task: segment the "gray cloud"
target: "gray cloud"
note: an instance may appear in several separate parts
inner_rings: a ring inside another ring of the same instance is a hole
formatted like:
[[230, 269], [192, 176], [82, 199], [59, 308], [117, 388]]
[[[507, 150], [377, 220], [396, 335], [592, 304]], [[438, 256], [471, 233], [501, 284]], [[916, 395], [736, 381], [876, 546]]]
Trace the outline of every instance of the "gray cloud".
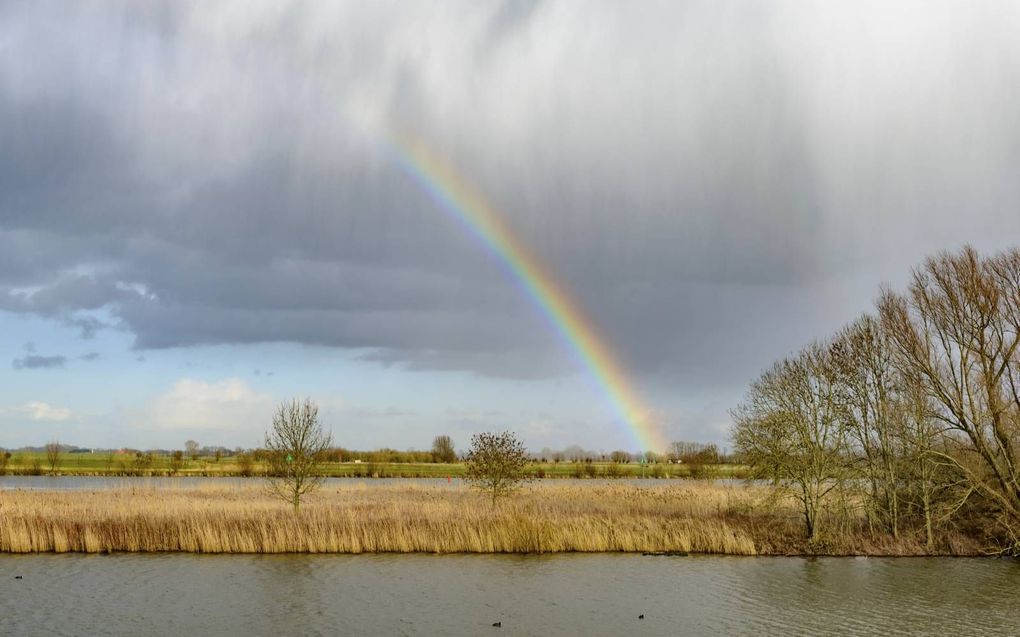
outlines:
[[1014, 43], [1020, 12], [1010, 3], [971, 6], [904, 3], [893, 13], [881, 3], [747, 5], [714, 1], [634, 5], [612, 2], [331, 3], [320, 5], [237, 2], [120, 4], [8, 3], [0, 6], [0, 121], [17, 123], [0, 131], [0, 309], [56, 319], [90, 336], [104, 327], [128, 330], [141, 350], [205, 344], [283, 341], [356, 349], [367, 360], [427, 369], [467, 369], [486, 374], [527, 377], [561, 373], [575, 365], [545, 321], [487, 251], [409, 178], [369, 120], [386, 121], [425, 139], [503, 212], [507, 223], [569, 290], [630, 368], [695, 384], [741, 381], [773, 358], [865, 309], [879, 282], [900, 277], [925, 253], [967, 241], [989, 248], [1019, 239], [1020, 55]]
[[12, 367], [17, 370], [30, 369], [48, 369], [63, 368], [67, 361], [67, 356], [50, 356], [32, 355], [31, 354], [23, 357], [12, 360]]

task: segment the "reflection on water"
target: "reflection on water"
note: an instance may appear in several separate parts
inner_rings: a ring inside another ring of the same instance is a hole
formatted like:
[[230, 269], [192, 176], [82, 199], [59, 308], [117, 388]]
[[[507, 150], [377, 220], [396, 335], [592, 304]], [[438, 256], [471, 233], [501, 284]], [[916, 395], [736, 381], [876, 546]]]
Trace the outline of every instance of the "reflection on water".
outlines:
[[67, 555], [0, 556], [0, 634], [157, 635], [497, 634], [490, 624], [501, 621], [500, 635], [711, 634], [883, 634], [1004, 635], [1017, 633], [1020, 604], [1020, 563], [1014, 561], [940, 558], [757, 558], [711, 557], [668, 558], [627, 555], [485, 556], [378, 555], [261, 556], [121, 555], [99, 556]]

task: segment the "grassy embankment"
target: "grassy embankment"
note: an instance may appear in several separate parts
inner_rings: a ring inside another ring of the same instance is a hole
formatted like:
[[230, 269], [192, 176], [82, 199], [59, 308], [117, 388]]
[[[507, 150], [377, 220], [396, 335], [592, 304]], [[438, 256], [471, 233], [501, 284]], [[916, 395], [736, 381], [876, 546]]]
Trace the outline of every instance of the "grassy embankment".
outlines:
[[[138, 458], [135, 454], [75, 453], [61, 454], [57, 467], [51, 472], [45, 453], [15, 452], [6, 468], [7, 475], [124, 476], [167, 476], [172, 474], [170, 458], [164, 454]], [[594, 462], [589, 464], [583, 463], [560, 462], [556, 463], [534, 463], [528, 470], [536, 476], [550, 478], [691, 478], [692, 466], [684, 465]], [[464, 473], [464, 464], [369, 462], [324, 463], [323, 473], [329, 477], [433, 478], [458, 477]], [[236, 456], [225, 456], [217, 460], [211, 457], [187, 458], [173, 476], [241, 476], [245, 474]], [[742, 465], [701, 465], [694, 470], [698, 477], [743, 478], [746, 470]], [[264, 467], [255, 461], [249, 471], [256, 475], [264, 471]]]
[[[123, 488], [94, 491], [0, 491], [0, 552], [43, 552], [174, 551], [208, 553], [270, 553], [293, 552], [353, 553], [374, 552], [487, 553], [588, 552], [687, 552], [743, 555], [764, 554], [851, 554], [894, 555], [925, 554], [921, 538], [904, 537], [895, 542], [866, 534], [863, 520], [857, 532], [839, 535], [840, 539], [809, 546], [802, 538], [802, 524], [792, 502], [770, 500], [768, 487], [721, 486], [702, 482], [664, 483], [660, 486], [599, 485], [574, 482], [532, 484], [516, 497], [491, 507], [484, 496], [460, 486], [402, 484], [371, 486], [356, 482], [326, 489], [306, 500], [297, 514], [287, 504], [270, 498], [257, 486], [205, 485], [194, 488]], [[941, 554], [981, 554], [979, 544], [955, 537], [939, 548]]]

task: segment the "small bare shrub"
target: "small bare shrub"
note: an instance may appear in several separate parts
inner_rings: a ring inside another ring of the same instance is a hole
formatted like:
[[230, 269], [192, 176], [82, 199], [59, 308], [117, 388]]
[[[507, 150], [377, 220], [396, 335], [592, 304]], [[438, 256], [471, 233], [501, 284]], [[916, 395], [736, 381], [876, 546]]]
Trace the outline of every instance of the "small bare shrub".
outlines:
[[238, 471], [242, 477], [251, 477], [254, 473], [254, 461], [252, 455], [248, 453], [243, 452], [237, 455]]
[[47, 443], [45, 447], [46, 459], [51, 473], [55, 473], [60, 461], [62, 451], [59, 442], [54, 440]]
[[184, 455], [182, 451], [178, 450], [171, 453], [169, 460], [169, 472], [171, 476], [175, 475], [180, 471], [183, 466], [184, 460]]

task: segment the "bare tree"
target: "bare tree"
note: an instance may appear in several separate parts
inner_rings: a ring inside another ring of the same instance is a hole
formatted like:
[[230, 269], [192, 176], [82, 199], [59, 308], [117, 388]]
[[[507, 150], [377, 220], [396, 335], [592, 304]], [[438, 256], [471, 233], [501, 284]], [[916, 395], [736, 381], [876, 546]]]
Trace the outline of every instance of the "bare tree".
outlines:
[[154, 457], [152, 452], [135, 451], [135, 460], [132, 463], [132, 473], [139, 476], [146, 475], [146, 472], [150, 471], [154, 462]]
[[254, 461], [253, 454], [241, 451], [236, 454], [239, 474], [243, 477], [251, 477], [254, 472]]
[[710, 443], [705, 443], [681, 441], [675, 441], [670, 443], [669, 450], [667, 457], [670, 461], [677, 462], [701, 464], [717, 464], [720, 460], [720, 456], [717, 445]]
[[55, 472], [59, 464], [62, 452], [60, 444], [58, 441], [54, 440], [49, 442], [45, 446], [45, 450], [47, 462], [50, 468], [51, 473]]
[[185, 450], [188, 456], [193, 460], [197, 460], [199, 452], [200, 446], [198, 442], [194, 440], [187, 440], [185, 443]]
[[1015, 249], [984, 260], [969, 246], [957, 254], [944, 253], [929, 259], [914, 273], [907, 296], [885, 291], [879, 302], [881, 320], [897, 347], [898, 362], [906, 374], [920, 379], [936, 408], [934, 413], [957, 448], [949, 451], [933, 451], [965, 477], [970, 489], [988, 502], [1015, 549], [1020, 546], [1020, 364], [1020, 250]]
[[613, 463], [621, 464], [629, 463], [631, 459], [631, 455], [629, 452], [621, 450], [617, 450], [610, 453], [610, 458]]
[[838, 403], [842, 420], [847, 429], [848, 439], [859, 459], [854, 467], [867, 485], [868, 519], [878, 518], [883, 528], [894, 537], [899, 537], [905, 433], [905, 414], [900, 403], [901, 380], [892, 364], [893, 350], [878, 320], [871, 316], [865, 315], [839, 333], [830, 349], [830, 358], [836, 374]]
[[807, 536], [813, 541], [818, 539], [820, 528], [819, 515], [826, 497], [844, 482], [846, 445], [843, 428], [838, 417], [835, 381], [827, 349], [816, 342], [803, 350], [797, 357], [779, 362], [752, 384], [746, 401], [733, 411], [734, 425], [733, 438], [739, 452], [758, 477], [771, 479], [777, 486], [790, 492], [801, 504]]
[[[935, 416], [936, 410], [920, 379], [902, 376], [903, 388], [901, 407], [903, 422], [903, 463], [906, 488], [907, 504], [917, 512], [924, 530], [927, 550], [932, 551], [935, 547], [936, 525], [947, 518], [956, 507], [952, 505], [954, 491], [960, 494], [959, 483], [951, 466], [942, 459], [948, 453], [947, 440], [942, 434], [943, 426]], [[962, 492], [965, 498], [968, 490], [964, 488]]]
[[491, 496], [493, 507], [497, 503], [497, 498], [512, 495], [525, 482], [530, 479], [526, 472], [528, 457], [522, 442], [510, 431], [500, 433], [480, 433], [472, 436], [470, 449], [465, 458], [466, 471], [465, 480], [474, 487], [487, 493]]
[[266, 433], [265, 442], [270, 469], [266, 477], [270, 492], [293, 505], [295, 512], [299, 509], [301, 498], [319, 488], [324, 478], [321, 469], [326, 454], [332, 445], [332, 436], [325, 432], [319, 422], [317, 405], [309, 399], [302, 401], [295, 399], [280, 406], [273, 418], [271, 429]]
[[169, 460], [169, 471], [171, 475], [175, 475], [182, 469], [184, 462], [184, 456], [183, 452], [179, 450], [176, 450], [171, 453]]
[[446, 435], [441, 435], [434, 438], [432, 449], [432, 457], [434, 462], [448, 463], [452, 463], [456, 461], [456, 452], [451, 438]]

